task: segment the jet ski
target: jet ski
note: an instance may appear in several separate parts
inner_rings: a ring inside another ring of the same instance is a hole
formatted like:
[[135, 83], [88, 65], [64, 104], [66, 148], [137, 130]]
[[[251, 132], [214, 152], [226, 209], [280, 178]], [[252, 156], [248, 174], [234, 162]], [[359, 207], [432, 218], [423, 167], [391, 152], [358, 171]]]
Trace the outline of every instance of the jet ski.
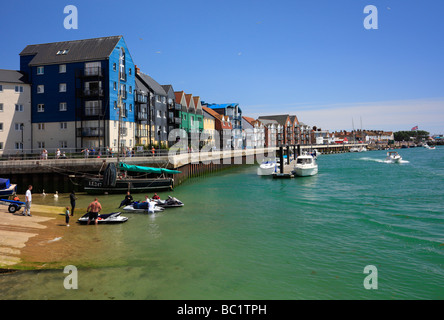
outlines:
[[184, 203], [174, 197], [168, 196], [169, 197], [165, 200], [157, 199], [152, 199], [152, 201], [156, 203], [156, 206], [163, 208], [169, 208], [180, 207], [184, 206]]
[[[113, 212], [115, 213], [103, 214], [99, 214], [98, 217], [98, 224], [104, 224], [121, 223], [125, 222], [129, 219], [127, 217], [121, 216], [121, 212]], [[87, 213], [78, 219], [78, 223], [83, 224], [87, 224], [87, 223], [89, 219], [89, 213]], [[90, 224], [95, 224], [95, 220], [91, 220]]]
[[148, 202], [135, 202], [130, 205], [128, 205], [123, 208], [125, 211], [132, 212], [150, 212], [152, 213], [164, 211], [164, 208], [160, 207], [153, 201], [151, 201], [152, 207], [152, 208], [153, 209], [149, 210]]

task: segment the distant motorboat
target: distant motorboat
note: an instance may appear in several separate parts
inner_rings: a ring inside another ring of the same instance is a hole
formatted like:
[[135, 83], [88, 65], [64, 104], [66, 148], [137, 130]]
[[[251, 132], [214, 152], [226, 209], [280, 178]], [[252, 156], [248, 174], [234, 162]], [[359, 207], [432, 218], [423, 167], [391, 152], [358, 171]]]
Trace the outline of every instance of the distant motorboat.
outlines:
[[316, 159], [310, 154], [303, 154], [299, 156], [298, 156], [296, 160], [296, 163], [292, 172], [297, 176], [312, 176], [317, 174], [318, 172], [318, 166], [316, 162]]
[[422, 146], [428, 149], [433, 150], [435, 149], [435, 146], [430, 146], [426, 143]]
[[361, 150], [357, 147], [352, 147], [351, 149], [350, 147], [350, 152], [358, 152]]
[[396, 152], [388, 152], [387, 154], [386, 161], [393, 163], [401, 163], [402, 159], [402, 157]]
[[365, 152], [369, 150], [364, 146], [362, 146], [359, 150], [359, 152]]
[[276, 172], [278, 166], [276, 161], [271, 160], [267, 160], [267, 161], [262, 162], [260, 166], [257, 169], [257, 175], [265, 176], [266, 175], [271, 175], [275, 172]]

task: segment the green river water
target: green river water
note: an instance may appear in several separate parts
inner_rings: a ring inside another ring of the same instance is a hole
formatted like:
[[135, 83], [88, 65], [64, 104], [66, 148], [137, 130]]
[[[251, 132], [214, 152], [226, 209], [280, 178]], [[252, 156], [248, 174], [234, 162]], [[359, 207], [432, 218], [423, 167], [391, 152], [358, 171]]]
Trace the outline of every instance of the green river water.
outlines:
[[[169, 193], [159, 193], [163, 199], [170, 194], [183, 201], [186, 206], [151, 215], [136, 213], [123, 213], [129, 218], [128, 222], [118, 225], [82, 226], [72, 222], [65, 235], [71, 242], [84, 241], [91, 243], [91, 251], [73, 252], [70, 262], [78, 268], [78, 290], [66, 290], [62, 284], [66, 276], [61, 269], [42, 271], [22, 271], [0, 276], [0, 299], [299, 299], [444, 299], [444, 147], [433, 150], [418, 148], [397, 150], [406, 162], [399, 164], [384, 163], [386, 151], [322, 155], [318, 158], [319, 172], [317, 176], [282, 180], [256, 176], [256, 166], [243, 166], [200, 178], [193, 178]], [[377, 267], [378, 288], [367, 290], [363, 284], [367, 275], [363, 270], [368, 264]], [[122, 199], [122, 195], [99, 196], [105, 212], [114, 212]], [[91, 196], [79, 195], [78, 207], [85, 207], [92, 200]], [[60, 195], [55, 205], [69, 205], [68, 195]], [[135, 195], [136, 199], [143, 199], [145, 195]], [[53, 198], [45, 201], [52, 205]]]

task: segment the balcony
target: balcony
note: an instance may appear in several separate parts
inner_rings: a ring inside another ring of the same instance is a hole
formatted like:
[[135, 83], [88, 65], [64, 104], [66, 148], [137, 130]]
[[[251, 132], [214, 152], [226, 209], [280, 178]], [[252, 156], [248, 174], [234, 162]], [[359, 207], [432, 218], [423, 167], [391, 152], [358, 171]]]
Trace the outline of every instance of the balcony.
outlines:
[[137, 120], [144, 121], [148, 120], [148, 114], [143, 112], [138, 112], [137, 115]]
[[103, 136], [104, 131], [103, 128], [91, 127], [87, 127], [83, 128], [77, 128], [77, 134], [78, 136], [87, 137], [99, 137]]
[[86, 68], [78, 70], [78, 76], [83, 77], [103, 77], [103, 72], [101, 67], [86, 67]]
[[95, 106], [93, 107], [85, 107], [84, 112], [85, 110], [84, 115], [88, 117], [91, 116], [97, 116], [101, 115], [103, 111], [102, 108], [102, 107]]
[[77, 89], [77, 96], [83, 98], [100, 98], [104, 96], [104, 90], [102, 89], [92, 89], [94, 90], [88, 89]]

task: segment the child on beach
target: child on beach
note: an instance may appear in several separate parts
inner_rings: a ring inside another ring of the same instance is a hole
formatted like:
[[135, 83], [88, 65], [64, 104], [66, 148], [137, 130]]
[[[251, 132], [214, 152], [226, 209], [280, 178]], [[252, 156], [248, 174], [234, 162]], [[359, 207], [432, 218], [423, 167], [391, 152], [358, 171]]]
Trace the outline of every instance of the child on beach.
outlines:
[[66, 220], [67, 227], [69, 227], [69, 207], [66, 207], [65, 218], [65, 222]]

